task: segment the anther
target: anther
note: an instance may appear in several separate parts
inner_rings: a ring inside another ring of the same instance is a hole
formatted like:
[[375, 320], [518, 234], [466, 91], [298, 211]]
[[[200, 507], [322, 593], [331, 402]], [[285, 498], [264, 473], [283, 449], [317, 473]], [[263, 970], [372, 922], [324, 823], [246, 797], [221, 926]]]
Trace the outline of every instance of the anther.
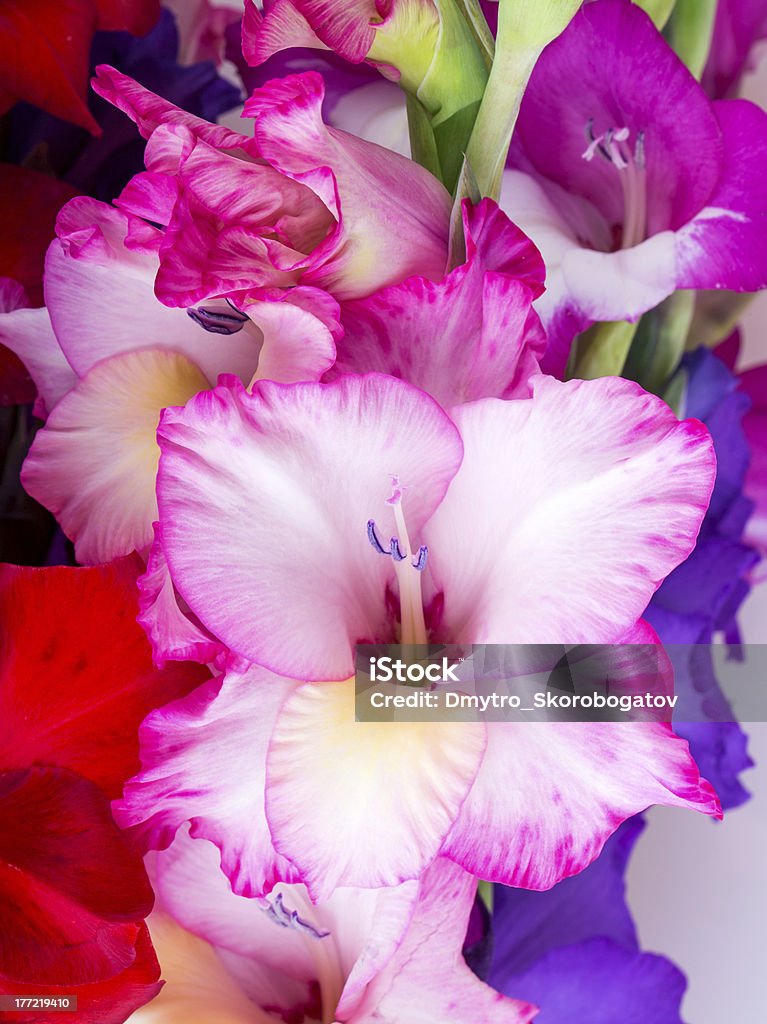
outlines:
[[390, 541], [390, 551], [392, 559], [396, 562], [401, 562], [408, 556], [402, 552], [398, 538], [392, 537]]
[[372, 547], [379, 553], [383, 555], [389, 555], [390, 551], [384, 547], [377, 535], [375, 521], [371, 519], [367, 523], [367, 533], [368, 539]]
[[232, 304], [228, 303], [233, 312], [230, 313], [203, 307], [196, 309], [187, 309], [188, 316], [203, 329], [213, 334], [231, 335], [239, 332], [248, 320], [248, 316], [235, 308]]
[[425, 569], [428, 555], [428, 550], [427, 546], [421, 546], [416, 557], [411, 563], [414, 569], [421, 572]]

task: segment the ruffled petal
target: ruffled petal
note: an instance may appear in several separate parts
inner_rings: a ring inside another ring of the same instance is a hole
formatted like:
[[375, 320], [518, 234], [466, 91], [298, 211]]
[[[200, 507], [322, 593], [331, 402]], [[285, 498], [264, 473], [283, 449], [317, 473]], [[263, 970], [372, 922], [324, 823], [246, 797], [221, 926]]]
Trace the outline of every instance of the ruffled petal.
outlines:
[[353, 1024], [399, 1024], [403, 1021], [417, 1021], [430, 1024], [528, 1024], [537, 1012], [533, 1005], [505, 997], [480, 981], [467, 966], [462, 955], [463, 943], [476, 889], [476, 879], [440, 857], [423, 876], [418, 904], [406, 936], [394, 956], [369, 988], [364, 1005], [352, 1017]]
[[314, 71], [275, 80], [255, 91], [245, 105], [244, 115], [255, 117], [255, 141], [262, 156], [284, 175], [311, 188], [338, 221], [337, 227], [313, 254], [312, 263], [302, 277], [304, 283], [322, 287], [339, 299], [357, 298], [418, 273], [438, 281], [446, 268], [450, 199], [444, 187], [423, 168], [402, 156], [325, 125], [320, 114], [325, 90], [321, 76]]
[[248, 138], [223, 126], [214, 124], [195, 116], [145, 88], [133, 79], [108, 65], [103, 64], [96, 67], [96, 76], [91, 83], [93, 91], [122, 111], [135, 122], [142, 136], [148, 140], [159, 126], [168, 123], [185, 127], [209, 144], [222, 149], [236, 149], [248, 144]]
[[[154, 295], [154, 281], [159, 265], [158, 251], [163, 234], [127, 214], [87, 197], [70, 202], [60, 213], [57, 227], [58, 239], [51, 244], [46, 261], [45, 293], [54, 332], [70, 364], [82, 376], [99, 360], [128, 351], [152, 348], [181, 352], [198, 365], [211, 384], [221, 372], [236, 373], [247, 383], [256, 370], [262, 337], [256, 325], [248, 321], [234, 334], [209, 334], [182, 310], [166, 308]], [[140, 245], [133, 239], [137, 231], [142, 231]]]
[[266, 750], [280, 706], [297, 684], [255, 667], [249, 670], [233, 670], [199, 687], [187, 697], [162, 707], [147, 717], [140, 730], [142, 771], [126, 785], [123, 798], [114, 805], [115, 818], [124, 827], [132, 826], [148, 849], [166, 849], [183, 824], [191, 822], [191, 837], [210, 840], [219, 848], [221, 865], [237, 894], [255, 897], [271, 890], [276, 882], [299, 880], [294, 868], [274, 851], [264, 812]]
[[32, 378], [37, 389], [39, 402], [38, 412], [44, 417], [75, 384], [78, 378], [62, 351], [52, 327], [48, 310], [42, 307], [33, 309], [16, 309], [0, 315], [0, 342], [19, 357]]
[[192, 660], [204, 664], [213, 662], [225, 653], [225, 648], [207, 631], [199, 623], [183, 604], [172, 582], [162, 546], [162, 535], [159, 523], [154, 523], [154, 537], [148, 558], [145, 572], [138, 581], [140, 615], [136, 618], [144, 629], [151, 644], [155, 663], [161, 668], [168, 660]]
[[165, 412], [158, 434], [163, 452], [157, 485], [164, 547], [175, 586], [204, 626], [241, 656], [295, 678], [342, 679], [353, 673], [352, 645], [361, 640], [392, 640], [394, 632], [386, 595], [394, 580], [393, 562], [374, 551], [367, 540], [367, 522], [377, 516], [385, 539], [395, 532], [389, 498], [395, 473], [404, 487], [403, 511], [414, 538], [443, 496], [461, 458], [461, 442], [452, 423], [430, 397], [402, 382], [372, 374], [365, 377], [346, 377], [327, 385], [257, 383], [251, 395], [235, 382], [198, 396], [183, 410]]
[[540, 375], [532, 379], [533, 399], [505, 402], [490, 399], [456, 408], [452, 414], [464, 440], [465, 458], [441, 505], [422, 533], [429, 548], [433, 592], [444, 596], [444, 612], [437, 634], [455, 643], [617, 643], [638, 619], [661, 580], [691, 552], [714, 484], [715, 463], [710, 436], [697, 420], [678, 421], [666, 404], [633, 383], [616, 378], [563, 383]]
[[151, 937], [162, 965], [163, 984], [157, 995], [148, 1006], [139, 1010], [131, 1018], [131, 1024], [177, 1024], [182, 1020], [187, 1024], [207, 1024], [214, 1020], [219, 1024], [274, 1024], [274, 1016], [251, 1002], [227, 966], [210, 945], [179, 926], [169, 915], [157, 911], [150, 920]]
[[82, 563], [96, 563], [148, 547], [152, 540], [152, 524], [157, 518], [155, 479], [159, 453], [154, 433], [163, 407], [182, 404], [209, 384], [199, 369], [182, 355], [163, 350], [132, 351], [100, 362], [56, 405], [42, 430], [37, 435], [21, 472], [25, 490], [53, 512], [68, 537], [74, 541], [77, 558]]
[[484, 726], [474, 723], [366, 723], [354, 721], [354, 680], [304, 685], [287, 699], [277, 719], [268, 752], [266, 809], [276, 848], [292, 861], [315, 899], [326, 899], [337, 886], [388, 887], [419, 876], [434, 859], [477, 772], [485, 744]]
[[680, 970], [664, 957], [625, 948], [606, 938], [597, 937], [573, 946], [565, 946], [552, 950], [520, 975], [510, 980], [508, 988], [517, 997], [531, 1000], [541, 1007], [541, 1020], [551, 1024], [617, 1024], [645, 1024], [649, 1019], [655, 1024], [682, 1024], [680, 1005], [686, 986], [686, 979]]
[[150, 912], [154, 896], [142, 863], [112, 820], [104, 794], [92, 783], [71, 772], [53, 768], [32, 768], [0, 773], [0, 804], [4, 825], [0, 848], [0, 896], [4, 925], [0, 938], [0, 976], [25, 983], [89, 984], [111, 978], [133, 964], [140, 922]]
[[564, 214], [535, 178], [518, 170], [506, 170], [503, 177], [501, 203], [503, 209], [531, 238], [542, 253], [547, 268], [546, 291], [535, 304], [546, 326], [550, 341], [544, 370], [562, 376], [573, 338], [592, 323], [600, 321], [634, 320], [668, 296], [677, 286], [676, 243], [673, 232], [664, 231], [631, 248], [608, 252], [584, 247], [578, 240], [574, 227], [567, 222]]
[[329, 49], [316, 34], [304, 15], [291, 0], [274, 0], [266, 6], [263, 13], [252, 3], [246, 4], [243, 22], [242, 37], [243, 55], [250, 66], [257, 66], [282, 49], [295, 47], [306, 48]]
[[715, 817], [722, 817], [719, 802], [710, 784], [701, 778], [686, 742], [675, 736], [667, 724], [646, 722], [573, 723], [491, 723], [487, 725], [488, 747], [478, 775], [443, 851], [468, 871], [480, 877], [530, 889], [545, 889], [583, 869], [598, 856], [607, 839], [625, 819], [655, 803], [698, 810]]
[[590, 160], [584, 159], [590, 128], [595, 137], [611, 129], [630, 129], [626, 145], [631, 153], [642, 131], [647, 183], [647, 234], [679, 229], [707, 203], [719, 178], [722, 161], [722, 136], [711, 104], [699, 84], [640, 7], [620, 0], [603, 0], [582, 6], [563, 33], [548, 46], [537, 63], [523, 98], [516, 128], [512, 162], [520, 167], [526, 158], [541, 178], [553, 181], [593, 204], [609, 227], [623, 228], [625, 217], [624, 197], [620, 174], [614, 165], [597, 154]]
[[467, 261], [437, 284], [424, 277], [412, 278], [363, 299], [343, 303], [342, 320], [345, 330], [332, 376], [374, 370], [402, 378], [432, 394], [444, 407], [484, 397], [523, 397], [528, 394], [527, 379], [536, 371], [547, 341], [536, 313], [532, 309], [533, 298], [543, 290], [544, 267], [538, 251], [489, 199], [475, 209], [464, 207]]

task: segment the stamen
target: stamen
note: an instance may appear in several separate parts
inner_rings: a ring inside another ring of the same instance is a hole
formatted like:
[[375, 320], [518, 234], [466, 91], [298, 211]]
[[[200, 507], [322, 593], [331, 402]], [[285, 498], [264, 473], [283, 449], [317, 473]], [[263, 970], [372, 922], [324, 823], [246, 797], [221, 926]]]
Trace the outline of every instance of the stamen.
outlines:
[[427, 563], [428, 551], [426, 546], [419, 547], [417, 554], [410, 560], [413, 553], [402, 508], [404, 489], [395, 475], [392, 479], [392, 494], [386, 501], [393, 511], [397, 534], [391, 537], [388, 549], [382, 544], [374, 519], [367, 522], [367, 536], [372, 547], [380, 554], [389, 555], [394, 563], [399, 593], [401, 626], [400, 633], [400, 643], [405, 647], [426, 644], [427, 638], [421, 591], [421, 575]]
[[411, 564], [417, 571], [422, 572], [425, 568], [427, 562], [428, 552], [427, 546], [421, 546], [415, 559]]
[[192, 320], [205, 330], [213, 334], [231, 335], [239, 332], [248, 320], [247, 315], [238, 310], [227, 300], [233, 312], [227, 313], [220, 310], [214, 310], [203, 307], [196, 309], [187, 309], [187, 313]]
[[626, 145], [631, 134], [629, 127], [609, 128], [600, 135], [595, 135], [593, 117], [585, 125], [586, 134], [589, 144], [582, 155], [583, 159], [590, 162], [597, 152], [619, 171], [624, 201], [624, 216], [621, 237], [621, 248], [628, 249], [644, 241], [647, 231], [647, 205], [645, 157], [645, 132], [638, 132], [633, 151]]
[[391, 556], [396, 563], [402, 561], [408, 556], [403, 553], [400, 547], [398, 539], [396, 537], [392, 537], [390, 543], [390, 550]]
[[379, 554], [386, 555], [390, 554], [390, 551], [383, 546], [377, 535], [375, 521], [371, 519], [367, 524], [367, 533], [368, 539], [371, 545]]
[[266, 914], [279, 926], [296, 930], [316, 939], [321, 939], [330, 935], [329, 931], [321, 931], [302, 919], [295, 910], [291, 911], [284, 906], [282, 893], [278, 893], [272, 902], [263, 908]]

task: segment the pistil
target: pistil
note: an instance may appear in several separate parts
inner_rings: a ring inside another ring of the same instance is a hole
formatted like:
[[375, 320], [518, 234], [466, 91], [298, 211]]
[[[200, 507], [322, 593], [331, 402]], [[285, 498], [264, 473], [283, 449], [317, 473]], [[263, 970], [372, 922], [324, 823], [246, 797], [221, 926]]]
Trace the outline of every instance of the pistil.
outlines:
[[426, 546], [420, 546], [417, 552], [413, 552], [402, 506], [403, 490], [397, 477], [392, 477], [392, 494], [386, 503], [392, 508], [397, 534], [391, 537], [388, 547], [383, 544], [378, 535], [375, 522], [371, 519], [367, 525], [368, 540], [378, 553], [390, 556], [393, 560], [398, 585], [400, 605], [400, 642], [405, 660], [413, 660], [415, 654], [413, 647], [427, 644], [427, 633], [424, 616], [421, 583], [421, 575], [427, 563], [428, 553]]

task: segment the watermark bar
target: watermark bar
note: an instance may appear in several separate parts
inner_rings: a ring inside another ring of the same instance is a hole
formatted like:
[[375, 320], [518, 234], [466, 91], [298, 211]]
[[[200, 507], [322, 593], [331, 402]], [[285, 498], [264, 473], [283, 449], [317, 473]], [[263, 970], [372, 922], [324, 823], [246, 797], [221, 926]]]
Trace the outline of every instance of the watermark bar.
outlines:
[[358, 645], [356, 649], [355, 714], [358, 721], [392, 722], [399, 721], [633, 722], [767, 721], [767, 645], [739, 645], [733, 648], [723, 644], [503, 645], [412, 645], [405, 650], [398, 645]]

